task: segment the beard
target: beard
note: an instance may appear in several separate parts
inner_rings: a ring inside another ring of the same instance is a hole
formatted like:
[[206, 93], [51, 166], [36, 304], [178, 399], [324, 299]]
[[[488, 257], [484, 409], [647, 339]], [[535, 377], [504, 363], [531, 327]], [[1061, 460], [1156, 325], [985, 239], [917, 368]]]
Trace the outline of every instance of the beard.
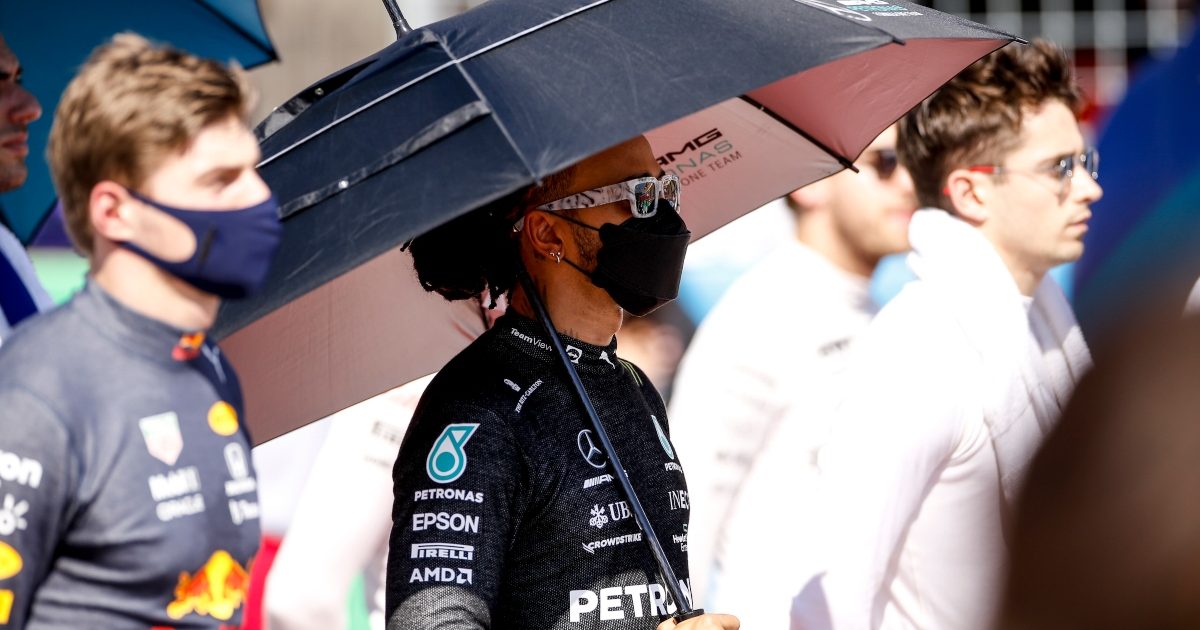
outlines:
[[601, 244], [598, 232], [573, 224], [571, 224], [572, 233], [580, 252], [580, 257], [579, 266], [589, 271], [594, 271], [598, 263], [598, 254]]

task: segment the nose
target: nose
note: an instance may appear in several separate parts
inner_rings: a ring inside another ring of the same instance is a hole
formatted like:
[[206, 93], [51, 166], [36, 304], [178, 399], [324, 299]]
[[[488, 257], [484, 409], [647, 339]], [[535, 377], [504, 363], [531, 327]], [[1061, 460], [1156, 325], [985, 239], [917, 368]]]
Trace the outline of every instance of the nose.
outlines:
[[40, 105], [35, 97], [21, 85], [17, 84], [12, 87], [15, 89], [14, 98], [14, 102], [8, 113], [9, 120], [14, 124], [22, 126], [29, 124], [41, 117], [42, 111]]
[[1083, 204], [1090, 204], [1095, 202], [1102, 198], [1103, 194], [1102, 186], [1084, 169], [1077, 169], [1072, 175], [1071, 183], [1072, 187], [1072, 191]]

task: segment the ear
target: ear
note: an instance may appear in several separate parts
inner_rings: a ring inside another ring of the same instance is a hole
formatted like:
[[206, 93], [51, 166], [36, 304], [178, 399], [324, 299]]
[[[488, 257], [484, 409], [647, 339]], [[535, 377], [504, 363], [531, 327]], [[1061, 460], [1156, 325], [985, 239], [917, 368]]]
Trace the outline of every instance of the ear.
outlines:
[[954, 169], [947, 177], [947, 184], [943, 192], [948, 197], [953, 211], [959, 216], [977, 225], [985, 222], [989, 218], [988, 201], [993, 193], [987, 174], [973, 172], [967, 169]]
[[556, 255], [564, 254], [564, 241], [559, 231], [560, 222], [549, 220], [546, 212], [534, 210], [526, 213], [522, 233], [522, 238], [526, 243], [534, 259], [544, 261], [553, 261]]
[[111, 241], [126, 241], [133, 238], [135, 231], [129, 219], [129, 205], [135, 201], [123, 186], [109, 180], [104, 180], [96, 184], [91, 191], [88, 210], [90, 221], [95, 235]]

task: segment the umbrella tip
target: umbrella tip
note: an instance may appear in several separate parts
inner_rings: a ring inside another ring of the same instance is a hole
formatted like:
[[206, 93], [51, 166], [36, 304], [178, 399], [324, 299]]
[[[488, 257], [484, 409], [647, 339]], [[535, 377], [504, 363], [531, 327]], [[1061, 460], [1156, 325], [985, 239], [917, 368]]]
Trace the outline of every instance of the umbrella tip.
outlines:
[[392, 21], [398, 40], [402, 37], [413, 30], [405, 18], [396, 0], [382, 0]]

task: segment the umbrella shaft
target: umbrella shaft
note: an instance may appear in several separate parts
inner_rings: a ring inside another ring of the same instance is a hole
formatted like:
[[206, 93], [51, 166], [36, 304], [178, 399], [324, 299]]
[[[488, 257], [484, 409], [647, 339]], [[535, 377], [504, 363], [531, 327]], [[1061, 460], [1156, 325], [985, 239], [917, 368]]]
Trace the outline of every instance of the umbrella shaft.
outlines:
[[643, 539], [648, 546], [658, 566], [660, 574], [679, 609], [677, 620], [694, 616], [690, 602], [684, 598], [679, 582], [625, 471], [576, 370], [569, 358], [551, 319], [527, 272], [523, 268], [519, 273], [521, 282], [527, 296], [547, 334], [587, 414], [613, 469], [613, 475], [618, 480], [636, 521], [644, 534]]
[[412, 28], [406, 20], [396, 0], [382, 0], [389, 14], [396, 32], [397, 39], [399, 39], [404, 35], [412, 31]]

